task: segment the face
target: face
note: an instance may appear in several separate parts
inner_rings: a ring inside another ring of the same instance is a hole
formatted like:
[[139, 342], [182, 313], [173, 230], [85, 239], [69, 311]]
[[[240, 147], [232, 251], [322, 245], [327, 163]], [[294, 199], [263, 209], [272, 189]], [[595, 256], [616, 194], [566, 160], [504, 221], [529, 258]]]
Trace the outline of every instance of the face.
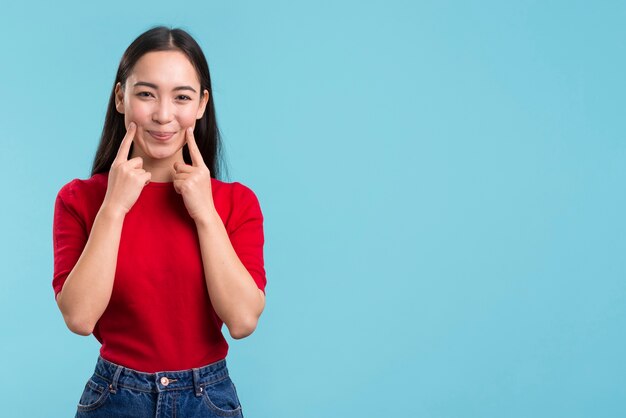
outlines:
[[203, 116], [209, 95], [208, 90], [201, 91], [197, 73], [188, 58], [181, 51], [155, 51], [144, 54], [136, 63], [124, 86], [117, 84], [115, 90], [117, 111], [124, 114], [126, 129], [131, 122], [135, 122], [137, 126], [131, 157], [141, 156], [146, 163], [152, 160], [182, 160], [182, 148], [186, 142], [185, 135], [186, 128], [195, 126], [196, 121]]

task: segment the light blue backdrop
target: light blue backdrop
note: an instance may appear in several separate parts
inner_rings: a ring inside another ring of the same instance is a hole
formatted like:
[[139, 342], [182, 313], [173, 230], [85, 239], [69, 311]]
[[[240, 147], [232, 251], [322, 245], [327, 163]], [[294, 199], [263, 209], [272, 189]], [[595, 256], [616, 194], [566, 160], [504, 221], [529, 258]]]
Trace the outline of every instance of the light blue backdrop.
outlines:
[[157, 23], [186, 28], [198, 39], [208, 57], [214, 83], [217, 110], [232, 181], [244, 182], [258, 194], [266, 220], [267, 307], [255, 335], [231, 344], [230, 368], [248, 417], [292, 418], [377, 417], [617, 417], [626, 415], [626, 226], [624, 113], [626, 92], [626, 5], [617, 1], [285, 1], [109, 2], [10, 2], [0, 12], [1, 167], [3, 180], [0, 303], [0, 402], [3, 417], [70, 417], [99, 352], [95, 339], [69, 333], [52, 297], [52, 228], [53, 201], [60, 187], [75, 177], [88, 178], [117, 64], [126, 46], [140, 33]]

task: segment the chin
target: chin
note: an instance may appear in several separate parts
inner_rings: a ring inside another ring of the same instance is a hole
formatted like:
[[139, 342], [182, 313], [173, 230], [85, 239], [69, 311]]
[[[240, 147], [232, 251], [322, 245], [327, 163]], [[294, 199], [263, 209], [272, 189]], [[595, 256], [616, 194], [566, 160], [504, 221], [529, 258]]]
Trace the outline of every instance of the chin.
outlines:
[[156, 146], [151, 146], [146, 154], [151, 158], [156, 159], [165, 159], [170, 158], [174, 156], [178, 153], [182, 153], [182, 149], [184, 145], [184, 142], [181, 143]]
[[157, 153], [151, 154], [151, 158], [157, 160], [161, 160], [173, 158], [176, 154], [176, 152], [159, 152], [161, 153]]

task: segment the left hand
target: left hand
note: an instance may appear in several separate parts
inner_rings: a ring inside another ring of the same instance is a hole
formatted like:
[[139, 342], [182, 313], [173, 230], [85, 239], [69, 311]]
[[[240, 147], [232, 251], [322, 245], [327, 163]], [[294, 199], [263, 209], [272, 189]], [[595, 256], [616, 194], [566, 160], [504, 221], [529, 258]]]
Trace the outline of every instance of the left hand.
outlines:
[[187, 164], [179, 162], [174, 162], [174, 169], [175, 171], [173, 185], [177, 193], [183, 195], [184, 203], [190, 216], [196, 221], [209, 217], [215, 208], [212, 196], [211, 179], [211, 174], [208, 168], [205, 164], [195, 141], [192, 127], [186, 129], [186, 140], [192, 162], [191, 166]]

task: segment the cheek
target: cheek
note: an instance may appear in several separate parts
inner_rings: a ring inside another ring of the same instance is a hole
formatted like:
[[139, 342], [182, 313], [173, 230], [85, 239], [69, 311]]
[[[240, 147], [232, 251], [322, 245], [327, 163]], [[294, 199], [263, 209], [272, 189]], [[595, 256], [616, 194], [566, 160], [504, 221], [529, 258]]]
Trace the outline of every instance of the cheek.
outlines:
[[138, 123], [138, 124], [150, 120], [151, 113], [149, 108], [145, 104], [137, 103], [130, 103], [127, 109], [126, 113], [128, 118]]
[[196, 107], [188, 106], [188, 108], [185, 108], [184, 111], [181, 111], [178, 118], [180, 125], [185, 128], [190, 126], [194, 126], [196, 122], [197, 109]]

